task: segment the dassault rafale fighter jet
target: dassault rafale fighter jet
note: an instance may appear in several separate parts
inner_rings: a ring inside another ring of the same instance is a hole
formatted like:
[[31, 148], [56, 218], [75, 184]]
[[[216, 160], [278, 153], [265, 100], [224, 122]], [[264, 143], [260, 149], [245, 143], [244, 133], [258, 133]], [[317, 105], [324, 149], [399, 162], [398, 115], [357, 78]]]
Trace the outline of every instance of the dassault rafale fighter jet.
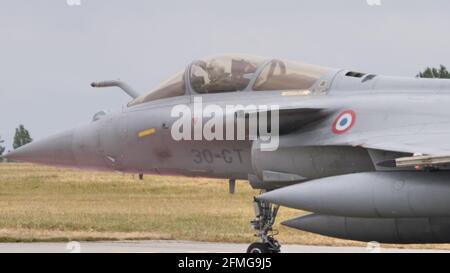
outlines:
[[275, 240], [273, 226], [280, 205], [311, 213], [281, 223], [295, 229], [344, 239], [385, 243], [450, 243], [450, 80], [391, 77], [342, 69], [333, 69], [283, 60], [230, 54], [210, 57], [190, 63], [184, 71], [178, 73], [149, 92], [141, 95], [121, 81], [93, 82], [92, 87], [118, 86], [134, 99], [119, 111], [107, 113], [103, 111], [95, 114], [90, 123], [32, 143], [11, 152], [6, 157], [13, 160], [67, 167], [143, 174], [175, 175], [229, 179], [231, 192], [236, 179], [247, 180], [252, 187], [262, 192], [253, 199], [256, 217], [251, 223], [261, 241], [250, 245], [247, 251], [259, 253], [280, 252], [280, 244]]

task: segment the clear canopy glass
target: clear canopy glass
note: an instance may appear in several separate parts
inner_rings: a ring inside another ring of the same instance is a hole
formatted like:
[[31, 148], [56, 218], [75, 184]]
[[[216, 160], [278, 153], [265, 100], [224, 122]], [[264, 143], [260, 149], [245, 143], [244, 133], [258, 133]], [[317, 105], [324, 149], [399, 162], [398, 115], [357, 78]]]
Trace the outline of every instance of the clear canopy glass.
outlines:
[[[269, 91], [304, 90], [309, 89], [315, 85], [318, 80], [328, 73], [330, 69], [318, 66], [274, 59], [272, 60], [254, 56], [233, 54], [209, 57], [193, 62], [188, 70], [189, 72], [189, 83], [193, 91], [200, 94], [206, 94], [228, 92], [241, 91], [247, 89], [258, 91]], [[186, 94], [185, 71], [180, 71], [147, 93], [130, 102], [128, 106], [132, 106], [147, 102], [169, 97], [182, 96]], [[254, 85], [249, 86], [253, 79]]]
[[191, 67], [190, 79], [191, 85], [195, 92], [200, 93], [213, 93], [228, 92], [244, 90], [248, 85], [260, 65], [264, 63], [264, 58], [245, 55], [223, 55], [219, 56], [215, 56], [194, 62]]
[[300, 63], [277, 60], [272, 60], [263, 70], [258, 77], [252, 89], [256, 91], [281, 90], [303, 90], [311, 88], [319, 79], [329, 72], [329, 69], [323, 67]]
[[184, 95], [186, 90], [184, 80], [184, 71], [180, 71], [168, 79], [162, 82], [156, 87], [150, 91], [143, 95], [130, 102], [127, 106], [132, 106], [143, 103], [164, 98], [179, 96]]

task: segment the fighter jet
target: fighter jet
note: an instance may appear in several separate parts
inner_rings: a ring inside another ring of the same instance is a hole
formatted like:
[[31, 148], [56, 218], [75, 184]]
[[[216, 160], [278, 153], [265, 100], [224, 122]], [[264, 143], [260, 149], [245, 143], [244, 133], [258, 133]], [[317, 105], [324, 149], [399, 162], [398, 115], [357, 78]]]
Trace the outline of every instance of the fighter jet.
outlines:
[[57, 166], [141, 174], [174, 175], [228, 179], [233, 192], [235, 180], [247, 180], [250, 186], [261, 191], [260, 195], [254, 197], [255, 218], [251, 223], [260, 240], [250, 245], [247, 251], [253, 253], [272, 253], [280, 251], [280, 243], [275, 239], [273, 227], [280, 206], [299, 209], [299, 217], [281, 223], [295, 229], [344, 239], [385, 243], [450, 243], [450, 90], [450, 80], [393, 77], [344, 69], [335, 69], [284, 60], [235, 54], [224, 54], [193, 61], [183, 70], [150, 91], [141, 95], [122, 81], [93, 82], [92, 87], [118, 86], [133, 99], [118, 112], [98, 112], [89, 123], [19, 148], [6, 155], [8, 159]]

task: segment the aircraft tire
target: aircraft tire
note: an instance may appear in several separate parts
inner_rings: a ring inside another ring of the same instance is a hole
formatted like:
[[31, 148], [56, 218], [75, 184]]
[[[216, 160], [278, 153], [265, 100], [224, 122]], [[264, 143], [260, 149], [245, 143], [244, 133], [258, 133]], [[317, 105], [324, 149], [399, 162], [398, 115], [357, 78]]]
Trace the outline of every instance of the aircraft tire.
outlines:
[[247, 253], [272, 253], [272, 252], [267, 244], [259, 242], [255, 242], [250, 245], [247, 250]]

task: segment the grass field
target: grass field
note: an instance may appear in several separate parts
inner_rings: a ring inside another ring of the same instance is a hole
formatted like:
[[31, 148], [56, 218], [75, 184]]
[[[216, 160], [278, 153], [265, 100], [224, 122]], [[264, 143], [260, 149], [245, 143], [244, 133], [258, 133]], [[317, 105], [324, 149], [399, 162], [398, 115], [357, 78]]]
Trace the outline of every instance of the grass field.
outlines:
[[[251, 202], [253, 195], [258, 194], [245, 182], [238, 182], [235, 195], [228, 194], [228, 186], [225, 180], [199, 179], [177, 177], [145, 176], [144, 180], [139, 180], [136, 176], [113, 173], [104, 173], [62, 169], [25, 164], [2, 163], [0, 167], [0, 241], [39, 241], [145, 239], [165, 239], [230, 242], [251, 242], [255, 240], [249, 221], [254, 217]], [[335, 239], [307, 233], [276, 225], [281, 234], [276, 237], [283, 243], [296, 243], [318, 245], [365, 245], [360, 243]], [[303, 212], [281, 208], [277, 222], [301, 215]], [[418, 247], [450, 248], [450, 245], [429, 246]]]

